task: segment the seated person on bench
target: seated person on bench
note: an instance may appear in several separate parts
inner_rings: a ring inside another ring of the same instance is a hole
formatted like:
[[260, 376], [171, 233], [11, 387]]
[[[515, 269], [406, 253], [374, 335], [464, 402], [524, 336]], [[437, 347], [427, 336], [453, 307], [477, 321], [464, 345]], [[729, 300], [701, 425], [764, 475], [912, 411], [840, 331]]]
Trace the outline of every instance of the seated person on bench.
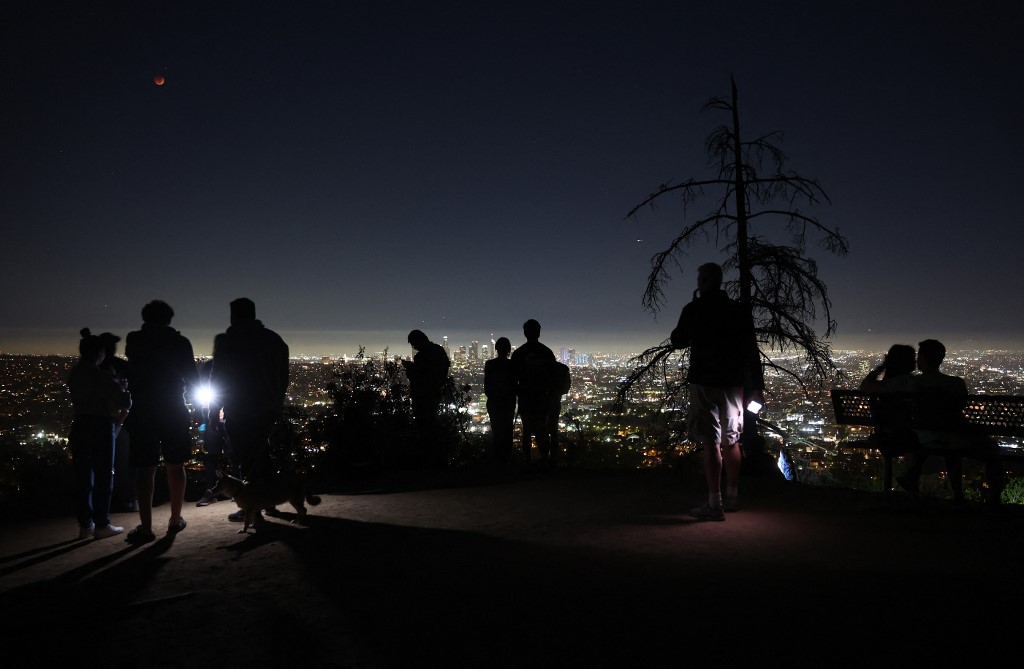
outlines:
[[[915, 432], [902, 423], [909, 422], [910, 408], [906, 404], [896, 401], [888, 401], [874, 405], [873, 410], [879, 422], [869, 440], [877, 442], [879, 450], [900, 454], [917, 447], [918, 441]], [[867, 374], [860, 384], [860, 389], [867, 392], [878, 393], [901, 391], [906, 389], [908, 380], [915, 369], [916, 353], [914, 347], [904, 344], [893, 344], [880, 365]]]
[[[989, 437], [954, 429], [944, 430], [915, 430], [919, 444], [926, 447], [930, 445], [954, 451], [945, 457], [946, 472], [956, 501], [963, 501], [961, 456], [968, 453], [983, 460], [986, 468], [986, 479], [989, 485], [986, 501], [992, 504], [999, 504], [1003, 483], [1002, 466], [997, 444]], [[866, 380], [860, 388], [874, 392], [906, 392], [937, 393], [957, 397], [966, 397], [968, 393], [966, 384], [962, 378], [945, 374], [939, 368], [945, 357], [946, 349], [938, 340], [928, 339], [919, 343], [917, 355], [917, 367], [921, 374], [902, 376], [885, 385]], [[923, 467], [928, 455], [924, 449], [911, 451], [907, 457], [907, 469], [897, 480], [901, 487], [913, 494], [917, 493]], [[960, 406], [937, 404], [936, 410], [954, 414]]]

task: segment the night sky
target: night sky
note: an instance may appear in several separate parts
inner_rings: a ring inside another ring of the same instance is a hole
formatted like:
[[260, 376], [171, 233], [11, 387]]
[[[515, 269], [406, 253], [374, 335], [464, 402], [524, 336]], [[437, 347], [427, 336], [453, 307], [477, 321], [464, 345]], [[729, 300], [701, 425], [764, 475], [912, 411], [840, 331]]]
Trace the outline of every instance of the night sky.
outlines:
[[[523, 320], [538, 318], [547, 345], [589, 351], [637, 351], [665, 339], [693, 290], [697, 264], [722, 260], [720, 240], [692, 248], [667, 288], [668, 306], [655, 318], [640, 305], [652, 257], [688, 222], [716, 207], [717, 192], [684, 211], [672, 196], [627, 221], [626, 213], [661, 184], [714, 176], [704, 153], [704, 138], [728, 117], [701, 107], [710, 97], [727, 96], [735, 76], [746, 138], [783, 130], [789, 169], [819, 180], [832, 202], [808, 211], [849, 238], [850, 254], [840, 259], [808, 245], [830, 290], [838, 332], [833, 347], [884, 347], [938, 336], [951, 347], [1024, 348], [1023, 231], [1020, 200], [1024, 170], [1024, 2], [717, 3], [233, 2], [210, 2], [6, 3], [0, 13], [2, 63], [0, 309], [0, 353], [72, 353], [81, 327], [123, 334], [140, 326], [140, 308], [154, 297], [168, 301], [177, 312], [173, 323], [203, 356], [228, 324], [228, 303], [241, 295], [256, 301], [258, 318], [284, 336], [294, 354], [354, 354], [359, 346], [406, 355], [412, 327], [457, 346], [504, 335], [519, 345]], [[769, 228], [757, 232], [784, 242]]]

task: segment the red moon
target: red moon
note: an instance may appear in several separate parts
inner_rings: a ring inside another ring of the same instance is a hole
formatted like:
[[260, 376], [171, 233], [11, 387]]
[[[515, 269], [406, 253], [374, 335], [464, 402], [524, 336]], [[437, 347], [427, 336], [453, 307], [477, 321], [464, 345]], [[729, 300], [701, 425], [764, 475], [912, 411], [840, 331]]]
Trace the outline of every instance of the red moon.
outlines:
[[162, 76], [159, 75], [155, 76], [153, 80], [156, 85], [161, 86], [165, 83], [165, 78]]

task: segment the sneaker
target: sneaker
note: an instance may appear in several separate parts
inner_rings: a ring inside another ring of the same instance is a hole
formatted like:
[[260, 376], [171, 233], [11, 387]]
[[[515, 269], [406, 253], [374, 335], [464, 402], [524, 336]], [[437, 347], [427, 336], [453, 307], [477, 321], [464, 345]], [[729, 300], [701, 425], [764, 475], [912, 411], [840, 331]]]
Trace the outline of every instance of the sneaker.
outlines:
[[722, 507], [712, 507], [706, 502], [701, 506], [693, 508], [689, 511], [689, 515], [700, 520], [719, 521], [725, 521], [725, 515]]
[[734, 496], [727, 496], [723, 497], [723, 503], [722, 507], [725, 512], [735, 512], [740, 510], [739, 495]]
[[104, 526], [95, 528], [93, 535], [95, 539], [101, 539], [111, 537], [120, 534], [124, 531], [123, 527], [108, 524]]
[[245, 518], [245, 514], [244, 510], [240, 509], [239, 510], [228, 515], [228, 520], [234, 522], [244, 522]]
[[79, 540], [83, 540], [91, 538], [93, 537], [95, 526], [91, 521], [88, 526], [80, 526], [79, 531]]
[[153, 541], [157, 538], [152, 531], [145, 531], [141, 525], [127, 533], [125, 541], [129, 544], [138, 545]]
[[196, 507], [202, 507], [207, 506], [219, 500], [219, 496], [214, 494], [211, 490], [207, 489], [203, 494], [203, 496], [196, 503]]

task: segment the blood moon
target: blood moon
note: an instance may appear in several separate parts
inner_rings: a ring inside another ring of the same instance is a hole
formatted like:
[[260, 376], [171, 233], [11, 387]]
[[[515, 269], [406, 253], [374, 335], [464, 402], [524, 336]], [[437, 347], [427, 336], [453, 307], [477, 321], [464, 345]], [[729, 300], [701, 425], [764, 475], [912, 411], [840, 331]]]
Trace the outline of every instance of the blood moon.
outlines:
[[162, 75], [158, 75], [153, 78], [154, 83], [158, 86], [162, 86], [165, 82], [165, 79]]

